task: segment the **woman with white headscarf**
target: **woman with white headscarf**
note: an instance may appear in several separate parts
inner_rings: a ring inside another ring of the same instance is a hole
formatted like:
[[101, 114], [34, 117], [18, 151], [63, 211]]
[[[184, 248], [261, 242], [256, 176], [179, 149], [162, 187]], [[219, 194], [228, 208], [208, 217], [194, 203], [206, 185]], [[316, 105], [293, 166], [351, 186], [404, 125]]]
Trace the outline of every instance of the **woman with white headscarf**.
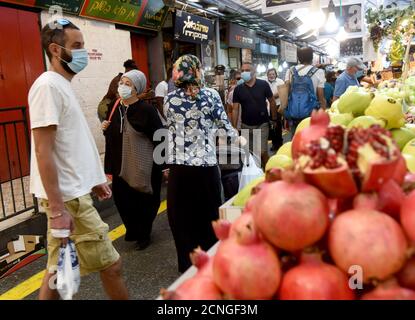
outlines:
[[125, 118], [127, 118], [133, 129], [144, 134], [151, 141], [153, 141], [154, 132], [164, 127], [163, 126], [155, 108], [139, 98], [145, 91], [147, 83], [145, 75], [141, 71], [133, 70], [122, 75], [118, 88], [120, 100], [114, 103], [113, 112], [107, 113], [110, 118], [103, 122], [102, 126], [106, 140], [105, 167], [106, 174], [112, 175], [113, 179], [112, 184], [114, 201], [126, 228], [125, 241], [137, 241], [137, 250], [144, 250], [150, 243], [150, 238], [153, 222], [156, 216], [160, 203], [160, 193], [162, 176], [161, 167], [154, 163], [153, 164], [151, 179], [153, 194], [140, 192], [131, 187], [120, 175], [122, 160], [123, 130], [125, 125]]

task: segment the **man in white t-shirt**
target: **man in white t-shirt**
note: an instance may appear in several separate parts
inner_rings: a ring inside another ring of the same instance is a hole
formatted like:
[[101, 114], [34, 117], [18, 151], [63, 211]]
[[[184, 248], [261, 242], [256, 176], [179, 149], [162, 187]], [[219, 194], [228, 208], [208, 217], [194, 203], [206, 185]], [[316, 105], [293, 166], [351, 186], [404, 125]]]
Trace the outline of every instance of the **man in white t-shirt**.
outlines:
[[37, 197], [48, 218], [48, 259], [47, 268], [38, 299], [58, 299], [59, 295], [51, 280], [56, 272], [60, 247], [66, 245], [69, 239], [75, 243], [81, 275], [99, 271], [107, 295], [113, 299], [128, 299], [128, 293], [121, 276], [121, 263], [120, 256], [113, 246], [108, 236], [108, 225], [103, 222], [95, 208], [90, 194], [92, 190], [100, 200], [110, 199], [112, 190], [108, 186], [95, 142], [83, 113], [71, 86], [71, 81], [74, 76], [85, 68], [88, 62], [88, 56], [81, 31], [67, 19], [59, 19], [47, 24], [41, 31], [42, 46], [48, 56], [51, 66], [49, 71], [45, 72], [33, 83], [28, 96], [32, 136], [32, 149], [30, 186], [31, 192]]
[[[272, 126], [270, 129], [270, 134], [272, 142], [272, 146], [271, 150], [274, 151], [278, 150], [282, 146], [283, 142], [282, 134], [283, 122], [282, 115], [279, 113], [276, 114], [276, 119], [272, 119], [273, 121], [271, 122]], [[277, 70], [274, 68], [272, 68], [267, 71], [267, 81], [270, 86], [278, 109], [280, 108], [281, 104], [278, 91], [278, 87], [285, 84], [283, 80], [278, 77]]]
[[[298, 73], [299, 77], [303, 77], [310, 74], [315, 96], [317, 100], [316, 105], [317, 108], [326, 109], [326, 100], [324, 94], [324, 88], [326, 80], [324, 70], [318, 69], [312, 65], [314, 52], [312, 48], [308, 47], [299, 49], [297, 54], [299, 62], [299, 64], [294, 67]], [[293, 87], [293, 72], [292, 68], [287, 71], [285, 81], [289, 86], [291, 91]], [[293, 135], [297, 126], [306, 116], [305, 117], [296, 119], [290, 119], [290, 128]], [[309, 117], [311, 114], [311, 110], [310, 112]]]
[[169, 68], [167, 72], [167, 78], [159, 83], [156, 87], [155, 90], [155, 97], [157, 101], [158, 111], [163, 124], [165, 125], [166, 123], [166, 118], [164, 114], [164, 99], [167, 95], [169, 92], [169, 87], [168, 83], [172, 77], [172, 68]]

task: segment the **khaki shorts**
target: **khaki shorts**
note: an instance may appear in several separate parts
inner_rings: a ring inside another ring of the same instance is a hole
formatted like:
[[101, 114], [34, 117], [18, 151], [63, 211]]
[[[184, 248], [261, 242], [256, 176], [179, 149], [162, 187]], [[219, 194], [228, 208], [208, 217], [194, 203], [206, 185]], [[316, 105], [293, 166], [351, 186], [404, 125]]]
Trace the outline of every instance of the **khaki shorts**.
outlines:
[[[104, 223], [93, 205], [92, 199], [90, 195], [86, 195], [65, 203], [66, 208], [73, 218], [74, 224], [74, 230], [70, 237], [75, 244], [79, 262], [81, 275], [85, 275], [94, 272], [105, 270], [119, 260], [120, 256], [113, 246], [111, 241], [108, 236], [109, 226]], [[51, 213], [49, 208], [49, 204], [47, 200], [40, 199], [40, 204], [44, 209], [48, 217], [47, 245], [48, 255], [47, 267], [50, 273], [56, 272], [59, 250], [61, 244], [60, 240], [51, 236], [50, 229], [50, 221], [49, 217]]]
[[[270, 123], [265, 123], [261, 125], [255, 126], [249, 126], [242, 123], [241, 126], [241, 133], [247, 140], [249, 137], [249, 148], [250, 152], [256, 154], [260, 157], [260, 154], [256, 153], [267, 153], [268, 151], [269, 124]], [[247, 130], [249, 134], [247, 136], [247, 132], [243, 132]], [[261, 144], [259, 147], [259, 143]]]

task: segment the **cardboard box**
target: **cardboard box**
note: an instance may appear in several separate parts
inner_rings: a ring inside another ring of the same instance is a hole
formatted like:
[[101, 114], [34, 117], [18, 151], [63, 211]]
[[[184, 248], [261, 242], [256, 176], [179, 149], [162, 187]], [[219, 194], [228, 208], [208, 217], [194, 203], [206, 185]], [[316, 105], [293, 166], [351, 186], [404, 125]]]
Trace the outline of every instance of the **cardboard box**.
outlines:
[[236, 197], [233, 197], [225, 203], [219, 208], [219, 213], [220, 219], [228, 220], [228, 221], [232, 222], [236, 220], [242, 213], [243, 208], [242, 207], [234, 206], [232, 205], [235, 198]]

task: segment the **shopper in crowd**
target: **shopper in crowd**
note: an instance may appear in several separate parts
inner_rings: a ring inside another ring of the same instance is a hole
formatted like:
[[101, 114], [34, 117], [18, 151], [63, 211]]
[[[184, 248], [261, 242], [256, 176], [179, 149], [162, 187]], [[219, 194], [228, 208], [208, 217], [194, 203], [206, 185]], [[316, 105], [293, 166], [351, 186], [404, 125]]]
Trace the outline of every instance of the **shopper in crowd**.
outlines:
[[363, 71], [366, 67], [360, 59], [355, 57], [351, 57], [347, 62], [347, 67], [345, 71], [338, 77], [336, 81], [335, 86], [333, 101], [337, 100], [347, 89], [350, 86], [360, 86], [358, 79], [363, 76]]
[[[225, 101], [226, 101], [225, 109], [227, 113], [229, 118], [231, 118], [233, 102], [233, 96], [234, 90], [236, 86], [244, 82], [241, 78], [241, 72], [237, 70], [231, 70], [229, 80], [229, 84], [228, 89], [226, 93], [226, 97]], [[239, 124], [238, 123], [239, 127], [237, 126], [238, 129], [240, 129], [240, 122]]]
[[[272, 139], [272, 146], [271, 150], [273, 151], [277, 150], [282, 146], [283, 142], [282, 132], [283, 126], [283, 119], [281, 114], [277, 112], [276, 115], [275, 121], [271, 122], [271, 126], [270, 130], [272, 131], [270, 135]], [[278, 77], [277, 70], [274, 68], [272, 68], [267, 71], [267, 80], [269, 84], [273, 94], [277, 108], [278, 109], [280, 108], [281, 104], [278, 91], [278, 87], [285, 84], [283, 80]]]
[[267, 108], [267, 101], [269, 101], [272, 121], [276, 120], [277, 109], [275, 100], [269, 84], [265, 81], [256, 78], [256, 66], [249, 62], [242, 63], [241, 74], [244, 83], [235, 88], [233, 96], [232, 121], [233, 126], [237, 127], [240, 111], [242, 120], [241, 129], [249, 131], [249, 146], [250, 152], [255, 152], [259, 146], [254, 146], [257, 134], [260, 133], [260, 156], [264, 167], [269, 158], [268, 149], [268, 140], [270, 123], [270, 119]]
[[329, 108], [331, 105], [333, 97], [335, 83], [336, 81], [336, 73], [333, 71], [327, 71], [326, 74], [326, 80], [324, 89], [324, 93], [327, 104], [327, 108]]
[[377, 88], [378, 86], [381, 82], [378, 78], [375, 72], [373, 72], [369, 69], [366, 74], [367, 75], [363, 75], [361, 79], [359, 80], [360, 84], [366, 88]]
[[215, 149], [215, 134], [219, 129], [226, 132], [229, 137], [237, 138], [237, 132], [229, 121], [218, 93], [203, 86], [202, 66], [198, 58], [192, 55], [184, 55], [175, 62], [173, 69], [173, 79], [178, 89], [168, 95], [165, 101], [165, 108], [167, 119], [169, 149], [168, 162], [170, 168], [167, 199], [169, 223], [172, 231], [177, 251], [179, 271], [184, 272], [191, 264], [189, 254], [198, 246], [205, 250], [209, 249], [217, 240], [213, 231], [212, 222], [218, 219], [218, 209], [222, 202], [220, 176]]
[[167, 95], [169, 91], [169, 86], [168, 84], [172, 77], [172, 68], [169, 68], [167, 72], [167, 76], [165, 80], [161, 81], [156, 87], [155, 92], [155, 97], [157, 101], [158, 111], [164, 123], [165, 117], [163, 109], [164, 99]]
[[[118, 73], [118, 75], [113, 78], [109, 85], [108, 90], [106, 94], [100, 102], [98, 106], [98, 116], [101, 123], [106, 119], [108, 111], [111, 106], [111, 103], [116, 100], [119, 96], [117, 91], [120, 80], [123, 73]], [[125, 61], [123, 65], [126, 72], [133, 70], [137, 70], [138, 68], [134, 60], [130, 59]]]
[[309, 117], [313, 109], [317, 109], [319, 108], [326, 109], [327, 104], [324, 94], [324, 88], [326, 80], [324, 70], [316, 68], [312, 65], [313, 61], [313, 49], [309, 47], [298, 49], [298, 56], [299, 64], [291, 68], [287, 71], [285, 80], [290, 90], [288, 105], [288, 110], [284, 111], [289, 121], [291, 133], [293, 135], [299, 123], [305, 118]]
[[60, 19], [47, 24], [41, 31], [42, 46], [50, 62], [50, 70], [42, 74], [33, 84], [28, 95], [33, 144], [32, 148], [30, 184], [31, 192], [40, 200], [40, 204], [46, 212], [48, 221], [47, 242], [48, 257], [47, 268], [39, 294], [39, 299], [59, 299], [59, 293], [51, 286], [58, 262], [59, 248], [67, 244], [69, 237], [75, 244], [82, 276], [92, 272], [100, 272], [104, 290], [111, 299], [128, 299], [128, 292], [121, 275], [121, 259], [108, 236], [109, 227], [101, 219], [93, 204], [90, 192], [94, 192], [101, 201], [111, 198], [111, 190], [108, 186], [99, 155], [91, 132], [71, 85], [71, 81], [75, 75], [83, 70], [88, 65], [88, 54], [84, 46], [83, 36], [79, 28], [66, 19]]
[[105, 172], [113, 176], [112, 186], [115, 204], [121, 217], [126, 229], [125, 241], [135, 241], [137, 244], [137, 250], [143, 250], [149, 246], [153, 222], [157, 214], [160, 203], [160, 194], [162, 174], [160, 165], [153, 163], [151, 175], [152, 194], [139, 191], [129, 185], [120, 175], [122, 161], [126, 161], [123, 157], [123, 137], [125, 130], [126, 119], [137, 132], [144, 133], [147, 138], [152, 142], [154, 133], [163, 126], [155, 108], [149, 104], [140, 99], [140, 95], [145, 91], [147, 82], [145, 75], [140, 71], [136, 70], [132, 70], [122, 75], [119, 85], [118, 90], [121, 100], [113, 106], [112, 118], [103, 122], [102, 126], [106, 140], [105, 165]]

